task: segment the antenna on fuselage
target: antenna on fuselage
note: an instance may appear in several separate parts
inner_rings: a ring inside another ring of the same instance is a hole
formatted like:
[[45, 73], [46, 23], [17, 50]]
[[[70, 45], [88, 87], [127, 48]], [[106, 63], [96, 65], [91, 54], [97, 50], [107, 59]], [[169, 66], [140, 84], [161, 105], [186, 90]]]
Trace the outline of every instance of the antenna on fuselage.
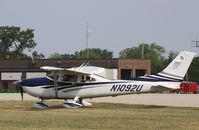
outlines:
[[86, 63], [84, 61], [84, 63], [80, 65], [80, 68], [84, 66], [85, 66]]
[[89, 62], [85, 63], [85, 61], [81, 66], [80, 64], [80, 68], [86, 66], [90, 65], [89, 64]]

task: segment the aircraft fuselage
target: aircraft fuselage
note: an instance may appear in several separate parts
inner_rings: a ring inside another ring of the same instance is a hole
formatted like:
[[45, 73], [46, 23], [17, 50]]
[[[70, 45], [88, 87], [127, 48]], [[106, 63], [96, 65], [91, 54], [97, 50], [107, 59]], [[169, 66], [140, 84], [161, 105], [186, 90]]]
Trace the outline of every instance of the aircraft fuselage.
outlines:
[[[38, 97], [46, 99], [60, 98], [61, 99], [72, 99], [77, 96], [83, 98], [92, 98], [96, 97], [113, 96], [128, 94], [141, 93], [150, 92], [150, 90], [153, 84], [152, 83], [136, 81], [120, 80], [111, 80], [104, 82], [90, 82], [70, 83], [58, 82], [58, 87], [57, 85], [58, 93], [58, 97], [55, 96], [55, 92], [54, 81], [48, 77], [45, 77], [41, 78], [35, 78], [31, 79], [23, 80], [21, 84], [25, 92], [35, 97]], [[39, 84], [36, 83], [39, 81]]]

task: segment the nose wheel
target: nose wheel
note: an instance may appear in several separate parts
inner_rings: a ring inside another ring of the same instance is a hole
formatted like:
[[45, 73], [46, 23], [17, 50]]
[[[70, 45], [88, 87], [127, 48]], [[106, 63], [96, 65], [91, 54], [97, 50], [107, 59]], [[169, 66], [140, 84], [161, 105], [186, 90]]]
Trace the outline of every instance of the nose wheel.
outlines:
[[34, 104], [33, 107], [33, 108], [38, 109], [44, 109], [48, 108], [48, 105], [45, 104], [43, 98], [41, 101]]

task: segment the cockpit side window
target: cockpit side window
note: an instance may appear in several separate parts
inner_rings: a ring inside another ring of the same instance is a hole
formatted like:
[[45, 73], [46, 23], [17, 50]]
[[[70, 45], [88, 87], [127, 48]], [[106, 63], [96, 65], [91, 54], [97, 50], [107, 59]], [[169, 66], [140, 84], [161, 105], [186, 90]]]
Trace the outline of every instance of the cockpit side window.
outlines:
[[95, 79], [89, 76], [82, 76], [82, 82], [90, 82], [97, 81]]

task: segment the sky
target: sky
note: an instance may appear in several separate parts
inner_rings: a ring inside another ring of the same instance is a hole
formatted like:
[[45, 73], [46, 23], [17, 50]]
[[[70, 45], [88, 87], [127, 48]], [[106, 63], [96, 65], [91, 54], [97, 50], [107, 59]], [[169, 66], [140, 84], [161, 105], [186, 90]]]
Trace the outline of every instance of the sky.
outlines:
[[199, 48], [194, 47], [194, 43], [191, 41], [199, 40], [199, 0], [0, 0], [0, 26], [18, 26], [25, 30], [28, 28], [34, 29], [35, 39], [37, 46], [35, 50], [46, 55], [46, 57], [56, 52], [63, 54], [67, 53], [72, 54], [76, 51], [79, 51], [86, 48], [86, 40], [87, 24], [90, 31], [88, 42], [88, 48], [96, 48], [107, 49], [114, 52], [114, 57], [118, 57], [120, 51], [126, 48], [134, 47], [139, 45], [139, 43], [156, 43], [164, 47], [168, 53], [170, 51], [176, 51], [178, 52], [182, 50], [193, 51], [199, 54]]

